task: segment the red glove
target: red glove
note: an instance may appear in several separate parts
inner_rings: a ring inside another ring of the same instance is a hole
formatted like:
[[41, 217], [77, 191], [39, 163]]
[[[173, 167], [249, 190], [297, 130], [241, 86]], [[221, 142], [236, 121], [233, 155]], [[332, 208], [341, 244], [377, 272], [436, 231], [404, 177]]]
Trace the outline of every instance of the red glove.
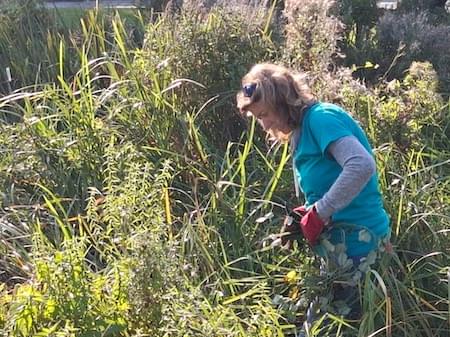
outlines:
[[317, 241], [325, 226], [325, 222], [322, 220], [320, 218], [315, 207], [316, 206], [311, 207], [307, 210], [303, 205], [292, 210], [300, 215], [301, 215], [300, 226], [302, 230], [304, 236], [312, 247], [314, 245], [318, 242]]

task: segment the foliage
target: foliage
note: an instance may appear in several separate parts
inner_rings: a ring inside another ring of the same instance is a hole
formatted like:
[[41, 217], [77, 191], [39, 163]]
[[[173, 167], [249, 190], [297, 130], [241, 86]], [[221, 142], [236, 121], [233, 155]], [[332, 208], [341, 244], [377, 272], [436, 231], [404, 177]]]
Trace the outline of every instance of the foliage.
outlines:
[[441, 96], [436, 93], [438, 83], [437, 76], [430, 63], [412, 63], [407, 75], [403, 80], [395, 79], [387, 83], [378, 86], [375, 91], [362, 91], [356, 92], [352, 86], [344, 86], [342, 90], [345, 105], [351, 106], [351, 110], [358, 113], [359, 118], [363, 120], [369, 129], [369, 134], [375, 144], [392, 143], [405, 150], [411, 148], [419, 149], [428, 144], [438, 146], [438, 137], [445, 137], [445, 130], [441, 128], [446, 122], [446, 117]]
[[420, 11], [429, 10], [437, 7], [443, 9], [445, 5], [446, 1], [447, 0], [402, 0], [399, 4], [398, 8], [400, 12], [401, 11], [409, 12], [410, 11]]
[[337, 55], [337, 42], [341, 37], [342, 24], [337, 18], [329, 15], [332, 8], [333, 2], [329, 0], [317, 0], [299, 1], [293, 0], [291, 1], [285, 1], [285, 8], [283, 13], [287, 20], [285, 27], [284, 62], [293, 67], [306, 71], [310, 71], [319, 76], [323, 73], [327, 72], [332, 62], [332, 58]]
[[340, 40], [338, 45], [341, 51], [344, 56], [343, 63], [349, 66], [357, 65], [359, 67], [354, 70], [354, 74], [361, 78], [371, 78], [373, 67], [363, 67], [359, 64], [361, 60], [366, 61], [378, 62], [380, 53], [375, 36], [375, 32], [374, 28], [382, 12], [377, 8], [377, 1], [346, 0], [336, 2], [335, 9], [339, 17], [345, 25], [345, 29], [343, 33], [344, 38]]
[[[47, 33], [49, 28], [48, 23], [50, 22], [48, 13], [38, 7], [35, 1], [25, 0], [19, 1], [7, 1], [1, 5], [0, 18], [0, 48], [2, 52], [0, 55], [1, 73], [0, 80], [0, 92], [8, 92], [9, 88], [5, 68], [10, 67], [11, 76], [13, 80], [11, 84], [12, 88], [19, 87], [34, 83], [34, 79], [39, 80], [39, 69], [41, 66], [45, 68], [53, 65], [57, 62], [52, 51], [43, 47], [52, 41], [46, 41]], [[19, 81], [24, 75], [33, 81], [30, 83]], [[20, 29], [22, 34], [16, 33]]]
[[92, 191], [88, 210], [90, 236], [95, 238], [93, 255], [97, 257], [97, 265], [101, 268], [104, 263], [111, 264], [118, 260], [126, 259], [130, 276], [123, 285], [127, 292], [127, 304], [129, 308], [127, 315], [128, 329], [150, 333], [155, 336], [160, 329], [163, 306], [165, 302], [163, 297], [172, 287], [177, 288], [176, 280], [178, 263], [175, 251], [167, 240], [169, 232], [165, 226], [163, 206], [160, 201], [161, 197], [171, 178], [171, 169], [168, 162], [164, 163], [159, 171], [152, 168], [152, 164], [146, 161], [142, 154], [131, 144], [124, 144], [119, 150], [111, 144], [107, 151], [105, 172], [107, 173], [104, 191]]
[[[114, 31], [120, 30], [128, 35], [122, 40], [128, 48], [137, 46], [143, 35], [142, 15], [124, 19], [119, 26], [113, 29], [112, 24], [115, 15], [119, 14], [107, 10], [94, 12], [87, 14], [79, 12], [82, 17], [78, 17], [78, 23], [75, 28], [61, 25], [59, 21], [64, 20], [64, 13], [47, 11], [35, 0], [22, 0], [18, 2], [8, 1], [0, 13], [0, 48], [2, 52], [0, 56], [0, 92], [5, 94], [23, 87], [54, 82], [59, 75], [69, 82], [81, 66], [80, 58], [66, 57], [69, 55], [86, 53], [89, 58], [97, 58], [102, 56], [106, 53], [113, 55], [120, 52], [117, 48], [117, 42], [114, 38]], [[12, 81], [8, 83], [5, 68], [9, 66]], [[96, 71], [101, 72], [101, 67]]]
[[365, 29], [373, 27], [376, 23], [378, 18], [377, 1], [373, 0], [368, 1], [356, 0], [345, 0], [341, 1], [337, 4], [339, 13], [342, 18], [343, 23], [348, 26], [353, 26], [354, 24], [358, 27], [357, 31], [359, 32], [361, 29]]
[[[230, 102], [236, 88], [240, 87], [240, 78], [251, 65], [262, 59], [270, 59], [277, 49], [270, 41], [268, 26], [272, 18], [264, 16], [264, 11], [258, 7], [240, 4], [236, 7], [229, 6], [225, 8], [214, 7], [208, 12], [191, 5], [177, 15], [165, 14], [158, 23], [148, 25], [146, 37], [142, 51], [136, 61], [144, 81], [150, 80], [154, 69], [161, 69], [156, 80], [166, 86], [178, 79], [188, 79], [198, 84], [178, 82], [174, 83], [174, 90], [178, 85], [183, 86], [174, 92], [177, 96], [181, 114], [190, 113], [197, 116], [201, 131], [211, 140], [225, 138], [238, 139], [243, 127], [235, 128], [240, 122]], [[196, 102], [209, 102], [197, 111], [190, 111]], [[217, 148], [222, 142], [213, 142]]]
[[[384, 330], [388, 336], [436, 336], [448, 334], [448, 308], [449, 144], [450, 108], [436, 92], [437, 76], [430, 63], [413, 63], [404, 78], [378, 83], [371, 88], [352, 78], [352, 68], [329, 68], [337, 51], [336, 42], [341, 26], [335, 17], [329, 17], [331, 9], [329, 1], [286, 2], [284, 16], [275, 15], [274, 7], [216, 7], [188, 8], [154, 17], [148, 22], [142, 50], [127, 43], [132, 33], [119, 15], [104, 23], [95, 11], [87, 13], [74, 56], [68, 53], [65, 44], [52, 34], [57, 47], [55, 72], [44, 83], [1, 98], [0, 168], [1, 202], [0, 265], [2, 269], [0, 292], [0, 330], [7, 336], [104, 336], [295, 336], [305, 318], [308, 302], [338, 281], [348, 281], [336, 273], [317, 274], [319, 262], [301, 242], [291, 253], [264, 244], [278, 228], [285, 213], [285, 204], [298, 202], [293, 195], [288, 148], [285, 144], [265, 144], [259, 136], [254, 119], [235, 127], [233, 113], [234, 90], [250, 64], [264, 60], [283, 62], [309, 71], [319, 98], [339, 102], [363, 124], [375, 148], [380, 183], [392, 222], [392, 240], [396, 251], [384, 255], [373, 268], [364, 268], [366, 275], [361, 285], [364, 315], [360, 323], [335, 315], [322, 316], [315, 324], [312, 335], [326, 335], [328, 327], [337, 328], [336, 336], [367, 336]], [[78, 64], [74, 72], [66, 64]], [[37, 36], [33, 43], [43, 43]]]
[[[442, 24], [434, 24], [427, 13], [423, 13], [417, 14], [413, 12], [401, 15], [387, 14], [381, 18], [378, 27], [378, 34], [379, 46], [383, 51], [385, 59], [391, 62], [399, 49], [401, 54], [396, 63], [395, 69], [390, 71], [389, 76], [392, 78], [398, 78], [402, 73], [415, 60], [429, 61], [437, 72], [439, 76], [441, 90], [448, 91], [450, 80], [449, 60], [447, 55], [440, 52], [449, 48], [449, 41], [447, 37], [450, 32], [450, 26]], [[388, 64], [381, 62], [386, 70]]]
[[[16, 288], [13, 297], [9, 303], [4, 328], [5, 334], [17, 336], [47, 336], [51, 334], [86, 336], [114, 335], [124, 329], [125, 325], [124, 314], [127, 308], [124, 286], [126, 282], [126, 270], [118, 267], [102, 274], [97, 274], [92, 272], [84, 259], [86, 246], [81, 240], [65, 241], [63, 249], [45, 253], [44, 246], [37, 249], [34, 263], [36, 267], [36, 279], [33, 284], [25, 284]], [[46, 250], [51, 247], [44, 245]]]
[[[345, 37], [339, 46], [344, 54], [343, 64], [354, 67], [354, 75], [374, 83], [381, 79], [401, 79], [413, 61], [427, 61], [432, 63], [439, 76], [439, 90], [445, 94], [448, 93], [449, 83], [448, 58], [439, 51], [448, 48], [448, 34], [449, 24], [448, 15], [443, 8], [445, 1], [414, 1], [401, 1], [398, 10], [382, 12], [376, 7], [374, 3], [353, 1], [341, 2], [336, 6], [340, 17], [346, 25]], [[357, 10], [366, 5], [364, 15], [352, 16], [352, 12]], [[368, 63], [372, 66], [366, 67], [361, 64]]]

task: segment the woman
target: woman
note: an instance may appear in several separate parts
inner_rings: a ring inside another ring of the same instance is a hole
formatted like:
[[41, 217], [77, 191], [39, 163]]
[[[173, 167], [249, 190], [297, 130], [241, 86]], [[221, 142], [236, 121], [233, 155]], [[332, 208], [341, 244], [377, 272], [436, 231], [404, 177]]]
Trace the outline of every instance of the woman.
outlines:
[[293, 210], [302, 217], [298, 221], [288, 218], [284, 226], [290, 231], [301, 231], [315, 252], [329, 262], [337, 259], [335, 247], [343, 248], [355, 271], [361, 261], [372, 251], [376, 250], [382, 239], [389, 235], [389, 219], [384, 209], [381, 195], [379, 190], [374, 157], [366, 135], [357, 122], [341, 108], [333, 104], [319, 102], [315, 99], [302, 74], [294, 72], [282, 66], [267, 63], [255, 65], [242, 79], [242, 90], [237, 96], [237, 104], [241, 113], [252, 114], [268, 134], [282, 141], [290, 141], [295, 179], [296, 192], [300, 188], [304, 195], [306, 204]]

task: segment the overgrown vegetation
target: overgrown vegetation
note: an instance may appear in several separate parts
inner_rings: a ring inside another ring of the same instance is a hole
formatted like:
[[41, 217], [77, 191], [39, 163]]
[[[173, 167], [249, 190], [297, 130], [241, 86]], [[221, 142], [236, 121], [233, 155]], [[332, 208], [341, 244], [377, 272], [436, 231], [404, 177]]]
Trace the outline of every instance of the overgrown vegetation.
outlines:
[[374, 84], [381, 80], [389, 80], [402, 78], [413, 61], [426, 61], [431, 63], [437, 72], [439, 80], [438, 92], [449, 98], [450, 89], [448, 53], [441, 52], [448, 49], [448, 39], [450, 20], [450, 14], [447, 9], [445, 0], [401, 0], [396, 11], [385, 11], [376, 8], [376, 1], [345, 0], [339, 3], [338, 9], [346, 26], [343, 42], [341, 46], [345, 55], [344, 64], [355, 68], [355, 74], [361, 78], [369, 81]]
[[[288, 253], [263, 244], [270, 234], [278, 232], [284, 216], [285, 203], [302, 203], [294, 199], [288, 145], [266, 143], [254, 120], [242, 121], [234, 111], [234, 97], [240, 78], [251, 64], [262, 61], [280, 62], [308, 70], [311, 83], [321, 99], [339, 102], [361, 121], [375, 149], [383, 195], [392, 220], [393, 251], [384, 252], [362, 282], [364, 315], [360, 323], [331, 315], [314, 325], [313, 336], [326, 336], [332, 326], [339, 336], [444, 336], [448, 334], [450, 278], [449, 240], [450, 210], [450, 106], [438, 93], [442, 71], [428, 62], [405, 63], [406, 75], [381, 78], [369, 87], [353, 77], [352, 69], [335, 66], [338, 39], [352, 48], [340, 20], [330, 14], [339, 12], [327, 0], [313, 0], [305, 2], [286, 1], [281, 13], [275, 3], [233, 6], [187, 6], [181, 10], [147, 16], [138, 14], [132, 26], [118, 13], [104, 14], [94, 11], [85, 13], [79, 27], [67, 31], [52, 27], [52, 20], [38, 19], [47, 14], [37, 9], [24, 16], [19, 10], [0, 21], [0, 46], [10, 46], [14, 40], [18, 48], [1, 48], [0, 70], [10, 65], [15, 79], [12, 93], [4, 82], [0, 88], [0, 152], [1, 215], [0, 250], [0, 332], [6, 336], [294, 336], [304, 319], [305, 309], [319, 287], [323, 294], [341, 274], [324, 280], [317, 272], [317, 263], [305, 246]], [[371, 28], [365, 31], [365, 39], [371, 39], [375, 19], [369, 19]], [[359, 57], [354, 64], [361, 65], [378, 61]], [[413, 54], [405, 50], [405, 59], [424, 61]], [[26, 20], [32, 24], [11, 25], [14, 20]]]

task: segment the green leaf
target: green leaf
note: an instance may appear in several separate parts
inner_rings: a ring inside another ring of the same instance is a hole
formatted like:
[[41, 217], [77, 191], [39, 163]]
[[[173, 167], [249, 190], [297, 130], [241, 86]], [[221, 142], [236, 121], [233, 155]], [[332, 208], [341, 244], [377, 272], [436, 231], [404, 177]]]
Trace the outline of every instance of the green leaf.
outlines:
[[43, 328], [41, 331], [34, 335], [36, 337], [46, 337], [53, 336], [53, 334], [57, 331], [59, 324], [59, 322], [55, 324], [52, 327], [48, 328]]

